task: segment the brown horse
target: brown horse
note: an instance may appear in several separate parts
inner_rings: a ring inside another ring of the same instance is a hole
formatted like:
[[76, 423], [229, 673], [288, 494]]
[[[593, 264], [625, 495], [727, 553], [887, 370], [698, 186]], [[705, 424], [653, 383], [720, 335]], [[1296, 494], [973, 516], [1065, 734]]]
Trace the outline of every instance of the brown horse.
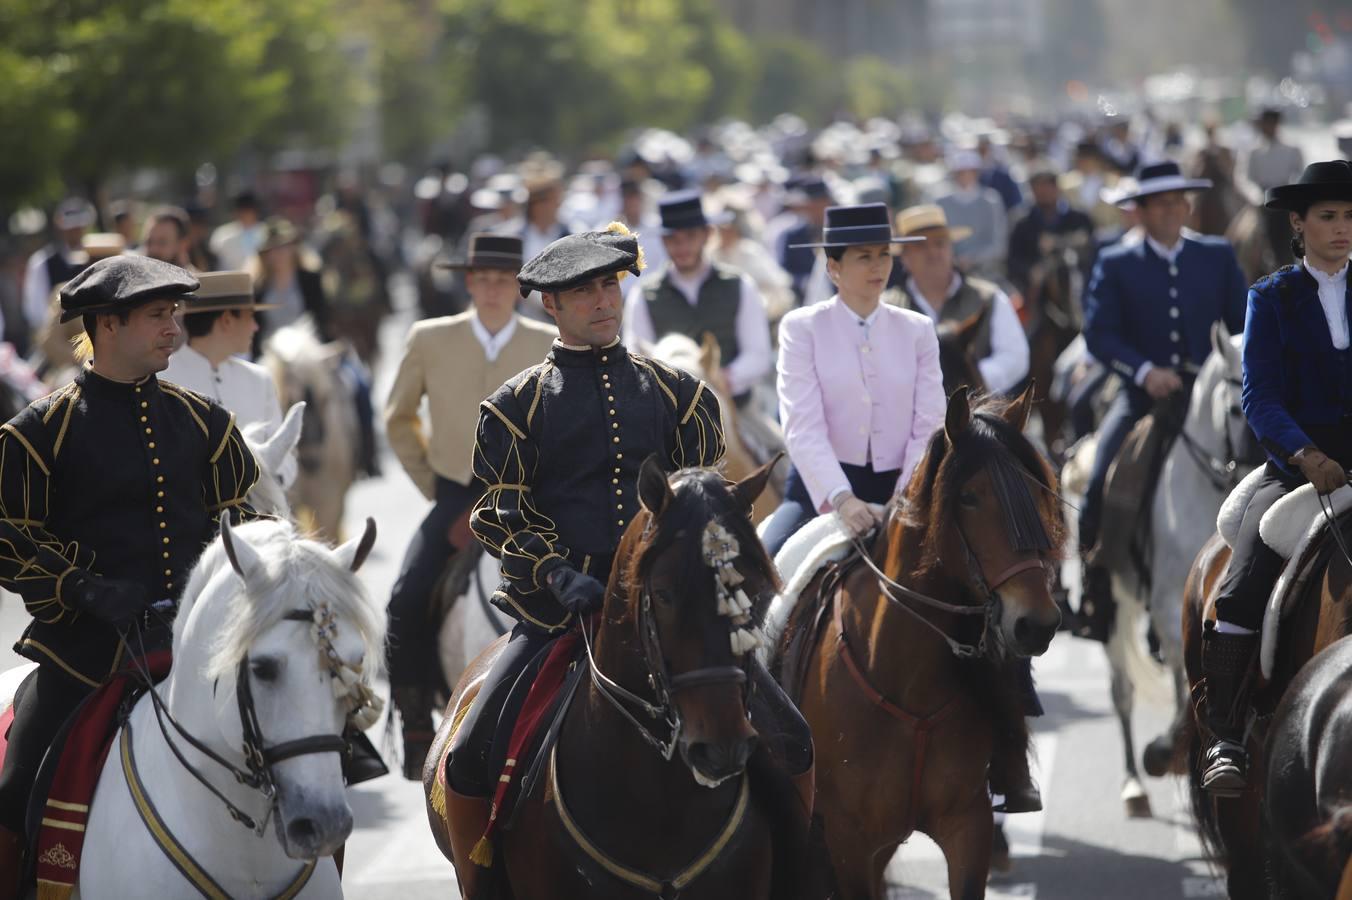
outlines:
[[[1200, 551], [1186, 582], [1183, 613], [1184, 661], [1194, 707], [1181, 737], [1185, 744], [1192, 807], [1201, 838], [1216, 864], [1226, 873], [1230, 897], [1237, 899], [1266, 897], [1267, 853], [1262, 835], [1261, 792], [1267, 770], [1264, 742], [1269, 718], [1299, 670], [1318, 652], [1352, 631], [1352, 567], [1340, 553], [1331, 551], [1327, 538], [1305, 581], [1297, 589], [1300, 596], [1287, 599], [1296, 606], [1283, 620], [1270, 680], [1264, 681], [1256, 674], [1249, 700], [1257, 716], [1248, 741], [1250, 759], [1249, 788], [1237, 798], [1214, 798], [1201, 788], [1203, 733], [1196, 715], [1202, 694], [1201, 650], [1203, 622], [1215, 619], [1214, 596], [1230, 558], [1230, 548], [1216, 535]], [[1342, 523], [1345, 533], [1349, 522]]]
[[1067, 416], [1065, 403], [1050, 396], [1057, 360], [1082, 329], [1083, 317], [1081, 295], [1085, 286], [1080, 262], [1091, 249], [1082, 242], [1068, 237], [1050, 241], [1046, 254], [1031, 270], [1023, 302], [1032, 313], [1027, 326], [1029, 347], [1029, 377], [1031, 382], [1042, 387], [1034, 395], [1042, 427], [1044, 444], [1055, 459], [1061, 459], [1067, 444], [1062, 432]]
[[939, 345], [939, 355], [945, 393], [950, 395], [961, 388], [966, 388], [970, 393], [985, 392], [985, 382], [978, 366], [974, 351], [974, 344], [983, 324], [990, 319], [991, 307], [987, 307], [961, 321], [948, 320], [939, 324], [936, 329]]
[[817, 745], [817, 799], [841, 900], [885, 897], [884, 870], [899, 844], [916, 830], [933, 837], [946, 856], [952, 898], [983, 898], [992, 850], [992, 806], [986, 783], [1010, 782], [1026, 764], [1028, 734], [1011, 659], [1044, 653], [1061, 619], [1050, 591], [1049, 562], [1064, 535], [1052, 471], [1021, 432], [1031, 410], [1031, 389], [1010, 404], [988, 400], [972, 408], [963, 389], [949, 400], [945, 428], [935, 434], [902, 499], [891, 504], [884, 525], [866, 552], [820, 575], [805, 590], [781, 640], [779, 673], [810, 723]]
[[518, 800], [513, 824], [498, 835], [496, 861], [485, 870], [467, 859], [483, 820], [466, 827], [458, 812], [466, 802], [440, 784], [446, 742], [500, 644], [495, 644], [470, 666], [457, 688], [423, 772], [432, 829], [443, 852], [454, 862], [467, 897], [558, 898], [605, 897], [806, 898], [807, 798], [800, 798], [760, 743], [748, 713], [757, 679], [753, 669], [748, 597], [769, 596], [778, 582], [775, 570], [749, 523], [751, 504], [769, 477], [768, 465], [731, 487], [713, 470], [684, 470], [669, 478], [651, 457], [638, 476], [642, 510], [622, 536], [594, 637], [585, 629], [587, 674], [565, 715], [546, 768], [545, 787]]

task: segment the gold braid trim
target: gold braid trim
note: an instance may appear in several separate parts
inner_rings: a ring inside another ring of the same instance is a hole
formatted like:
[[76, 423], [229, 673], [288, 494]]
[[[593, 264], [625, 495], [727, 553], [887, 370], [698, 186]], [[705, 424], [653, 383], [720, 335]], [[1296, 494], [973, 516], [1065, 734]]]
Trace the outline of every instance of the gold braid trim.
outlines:
[[11, 424], [7, 423], [0, 427], [0, 429], [12, 435], [27, 451], [39, 467], [43, 474], [50, 477], [50, 469], [36, 450], [20, 431]]

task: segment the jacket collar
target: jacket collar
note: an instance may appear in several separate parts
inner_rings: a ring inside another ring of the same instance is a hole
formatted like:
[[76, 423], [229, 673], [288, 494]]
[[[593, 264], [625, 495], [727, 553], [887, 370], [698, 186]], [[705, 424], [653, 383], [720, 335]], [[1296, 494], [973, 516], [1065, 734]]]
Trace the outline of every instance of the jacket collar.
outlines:
[[628, 354], [626, 349], [618, 338], [603, 348], [577, 348], [566, 345], [555, 339], [548, 357], [559, 367], [586, 368], [594, 367], [602, 363], [613, 364], [624, 358]]

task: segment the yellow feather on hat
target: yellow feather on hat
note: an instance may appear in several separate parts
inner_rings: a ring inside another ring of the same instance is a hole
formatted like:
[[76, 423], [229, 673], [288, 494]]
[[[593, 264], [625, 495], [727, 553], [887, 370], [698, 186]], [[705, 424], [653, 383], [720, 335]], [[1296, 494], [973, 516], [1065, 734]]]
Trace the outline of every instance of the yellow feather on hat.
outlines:
[[[606, 227], [605, 232], [614, 233], [624, 236], [631, 236], [635, 237], [638, 251], [636, 266], [642, 272], [646, 267], [646, 261], [641, 243], [638, 242], [639, 234], [630, 230], [625, 224], [619, 221], [613, 221]], [[622, 279], [630, 273], [625, 271], [621, 271], [618, 276]]]

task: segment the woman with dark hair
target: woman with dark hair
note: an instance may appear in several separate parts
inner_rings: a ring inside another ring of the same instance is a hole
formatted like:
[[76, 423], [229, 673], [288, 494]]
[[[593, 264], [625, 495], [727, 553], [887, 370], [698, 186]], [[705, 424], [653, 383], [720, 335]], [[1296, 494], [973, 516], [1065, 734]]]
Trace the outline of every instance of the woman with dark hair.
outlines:
[[838, 292], [830, 300], [791, 311], [781, 320], [777, 386], [787, 447], [793, 463], [786, 480], [785, 499], [767, 523], [763, 541], [771, 554], [777, 553], [790, 536], [816, 515], [834, 510], [850, 533], [861, 536], [878, 524], [878, 508], [904, 487], [945, 413], [937, 336], [929, 317], [880, 302], [893, 266], [892, 245], [924, 239], [893, 237], [887, 205], [877, 203], [827, 208], [821, 242], [796, 246], [824, 248], [827, 272]]
[[1201, 660], [1206, 683], [1205, 719], [1214, 736], [1205, 758], [1204, 787], [1220, 797], [1238, 795], [1247, 783], [1247, 758], [1242, 745], [1248, 706], [1242, 692], [1256, 650], [1266, 602], [1283, 564], [1282, 558], [1262, 541], [1258, 529], [1263, 516], [1277, 500], [1309, 481], [1321, 495], [1348, 485], [1347, 469], [1352, 466], [1352, 352], [1349, 348], [1348, 260], [1352, 247], [1352, 165], [1340, 160], [1308, 165], [1298, 182], [1268, 190], [1266, 209], [1287, 212], [1293, 233], [1292, 250], [1297, 261], [1258, 281], [1248, 294], [1243, 350], [1243, 409], [1249, 424], [1270, 457], [1243, 514], [1229, 566], [1218, 591], [1216, 625], [1205, 633]]

